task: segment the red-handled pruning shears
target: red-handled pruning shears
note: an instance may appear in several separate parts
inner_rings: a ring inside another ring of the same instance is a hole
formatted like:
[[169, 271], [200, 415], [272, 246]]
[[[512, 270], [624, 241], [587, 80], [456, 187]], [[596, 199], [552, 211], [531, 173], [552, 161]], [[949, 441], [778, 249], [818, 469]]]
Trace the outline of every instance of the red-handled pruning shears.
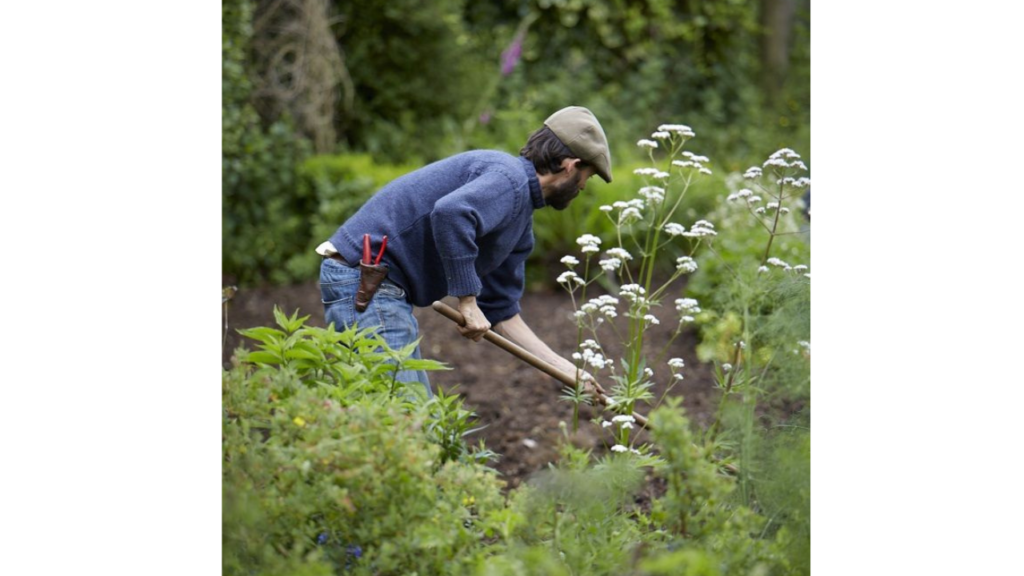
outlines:
[[[363, 241], [363, 251], [362, 264], [371, 265], [371, 242], [369, 234], [364, 234]], [[376, 258], [372, 263], [372, 265], [379, 265], [386, 248], [387, 242], [387, 237], [385, 234], [382, 239], [382, 244]]]

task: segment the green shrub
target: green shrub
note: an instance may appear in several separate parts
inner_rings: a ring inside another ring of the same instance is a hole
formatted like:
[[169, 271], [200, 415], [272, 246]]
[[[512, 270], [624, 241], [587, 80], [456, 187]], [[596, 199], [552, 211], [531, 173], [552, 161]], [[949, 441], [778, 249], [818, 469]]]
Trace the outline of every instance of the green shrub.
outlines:
[[248, 48], [252, 35], [252, 19], [253, 3], [247, 0], [226, 0], [222, 5], [223, 27], [222, 54], [222, 241], [223, 273], [233, 278], [233, 282], [250, 284], [265, 281], [280, 283], [292, 280], [285, 265], [290, 257], [308, 244], [306, 220], [312, 208], [308, 197], [296, 194], [296, 165], [312, 151], [309, 141], [296, 135], [289, 119], [285, 117], [268, 125], [263, 124], [251, 102], [252, 88], [248, 70]]
[[432, 161], [465, 149], [459, 142], [464, 120], [475, 117], [479, 91], [493, 65], [479, 47], [489, 36], [477, 37], [469, 33], [463, 21], [464, 0], [438, 0], [426, 3], [415, 0], [370, 0], [358, 2], [333, 2], [336, 18], [343, 24], [335, 27], [354, 91], [354, 108], [342, 116], [340, 130], [345, 142], [354, 150], [367, 151], [382, 162], [404, 162], [414, 157]]
[[[759, 363], [769, 370], [769, 386], [761, 386], [768, 391], [781, 393], [791, 398], [806, 398], [809, 394], [810, 379], [809, 350], [803, 346], [810, 338], [810, 290], [808, 280], [801, 274], [784, 273], [775, 266], [763, 274], [757, 269], [766, 260], [766, 244], [770, 235], [765, 228], [751, 221], [751, 215], [741, 203], [726, 201], [726, 196], [750, 185], [737, 174], [728, 175], [726, 185], [713, 199], [715, 206], [707, 215], [718, 228], [714, 252], [704, 252], [697, 258], [701, 273], [693, 276], [686, 290], [703, 304], [704, 311], [699, 317], [702, 339], [696, 351], [703, 361], [730, 362], [736, 341], [745, 339], [758, 349]], [[809, 223], [799, 211], [799, 204], [795, 198], [786, 203], [792, 210], [779, 216], [778, 231], [784, 233], [774, 237], [769, 255], [794, 265], [810, 263]]]
[[[669, 398], [666, 405], [651, 412], [652, 438], [666, 464], [660, 472], [668, 483], [667, 494], [655, 503], [651, 517], [666, 525], [671, 536], [661, 554], [656, 554], [642, 566], [652, 574], [751, 574], [781, 567], [784, 559], [776, 542], [763, 538], [766, 520], [741, 503], [737, 504], [729, 497], [735, 488], [735, 480], [722, 474], [720, 466], [714, 462], [714, 455], [708, 447], [697, 445], [688, 420], [679, 407], [680, 398]], [[675, 565], [679, 572], [665, 571]]]
[[459, 406], [410, 400], [409, 391], [395, 395], [394, 372], [401, 368], [437, 368], [437, 362], [408, 359], [409, 350], [393, 352], [366, 331], [309, 328], [299, 316], [286, 317], [275, 309], [280, 328], [255, 328], [244, 333], [261, 341], [259, 351], [237, 353], [235, 367], [223, 375], [223, 509], [224, 571], [229, 574], [327, 574], [350, 570], [356, 574], [385, 573], [443, 574], [463, 563], [471, 563], [482, 544], [484, 518], [504, 507], [495, 473], [466, 457], [465, 446], [455, 452], [432, 441], [438, 420], [460, 440], [468, 418]]

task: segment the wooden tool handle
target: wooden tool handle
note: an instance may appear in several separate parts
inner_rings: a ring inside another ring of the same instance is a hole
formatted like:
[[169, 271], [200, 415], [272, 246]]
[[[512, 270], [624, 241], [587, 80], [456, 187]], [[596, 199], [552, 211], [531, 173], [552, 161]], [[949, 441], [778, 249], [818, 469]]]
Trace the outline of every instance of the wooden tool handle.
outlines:
[[[515, 356], [566, 385], [575, 388], [576, 384], [576, 378], [540, 358], [518, 345], [498, 334], [492, 330], [488, 330], [484, 335], [484, 339]], [[461, 326], [465, 324], [465, 320], [460, 312], [440, 301], [436, 301], [431, 305], [434, 310]], [[609, 406], [608, 394], [595, 381], [591, 381], [597, 391], [597, 399], [602, 405]], [[647, 418], [639, 413], [633, 412], [633, 416], [640, 425], [649, 429]]]

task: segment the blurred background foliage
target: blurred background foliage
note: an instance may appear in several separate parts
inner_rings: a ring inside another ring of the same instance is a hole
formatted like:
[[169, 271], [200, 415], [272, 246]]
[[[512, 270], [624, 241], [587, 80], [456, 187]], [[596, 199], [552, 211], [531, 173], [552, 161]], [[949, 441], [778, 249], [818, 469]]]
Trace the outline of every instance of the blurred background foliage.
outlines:
[[231, 282], [243, 284], [304, 282], [316, 277], [318, 259], [311, 251], [382, 184], [423, 164], [471, 148], [495, 148], [515, 154], [549, 114], [569, 104], [593, 109], [607, 132], [614, 157], [614, 184], [593, 181], [569, 210], [537, 212], [535, 263], [564, 250], [582, 232], [599, 233], [594, 206], [633, 196], [640, 185], [631, 172], [643, 159], [634, 144], [662, 123], [685, 123], [697, 133], [692, 149], [710, 157], [715, 176], [693, 195], [695, 206], [710, 209], [725, 190], [724, 179], [783, 147], [796, 149], [810, 167], [810, 0], [497, 0], [489, 3], [457, 0], [223, 0], [223, 273]]

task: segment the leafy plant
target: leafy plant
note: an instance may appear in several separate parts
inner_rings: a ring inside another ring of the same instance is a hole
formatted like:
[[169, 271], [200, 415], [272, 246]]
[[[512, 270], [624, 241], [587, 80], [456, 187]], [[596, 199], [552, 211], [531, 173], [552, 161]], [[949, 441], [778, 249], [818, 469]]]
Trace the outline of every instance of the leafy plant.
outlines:
[[275, 573], [331, 574], [350, 571], [355, 574], [410, 573], [440, 574], [473, 558], [473, 552], [482, 546], [483, 529], [478, 524], [481, 517], [504, 506], [494, 473], [476, 464], [443, 461], [441, 450], [425, 433], [426, 410], [410, 410], [399, 404], [366, 398], [344, 406], [321, 388], [298, 379], [293, 370], [279, 368], [250, 371], [242, 364], [224, 375], [223, 472], [223, 503], [224, 571], [228, 574]]
[[241, 334], [259, 343], [256, 351], [244, 352], [240, 355], [241, 361], [263, 367], [274, 367], [294, 371], [300, 380], [310, 385], [327, 386], [332, 397], [346, 405], [362, 397], [383, 395], [389, 398], [395, 398], [400, 389], [405, 396], [426, 396], [421, 386], [409, 386], [397, 380], [397, 373], [403, 370], [431, 370], [446, 369], [443, 364], [432, 360], [411, 358], [415, 343], [402, 350], [392, 350], [373, 329], [359, 329], [356, 325], [337, 333], [332, 323], [328, 328], [308, 327], [304, 323], [310, 316], [298, 317], [298, 311], [288, 318], [275, 306], [274, 316], [281, 329], [262, 327], [240, 330]]
[[[647, 327], [661, 322], [654, 312], [672, 283], [697, 269], [693, 254], [699, 245], [717, 234], [712, 223], [699, 219], [688, 229], [674, 220], [694, 179], [713, 173], [703, 165], [709, 159], [683, 150], [685, 143], [695, 135], [689, 127], [681, 125], [662, 125], [652, 137], [657, 140], [641, 140], [638, 145], [649, 150], [651, 163], [655, 164], [654, 151], [660, 147], [667, 151], [661, 167], [653, 166], [633, 170], [646, 181], [639, 192], [640, 198], [601, 206], [599, 210], [613, 227], [613, 247], [604, 250], [605, 258], [593, 263], [594, 255], [601, 253], [602, 238], [588, 233], [576, 239], [583, 257], [582, 276], [574, 270], [581, 262], [574, 256], [566, 256], [561, 260], [569, 269], [556, 280], [566, 288], [574, 301], [579, 351], [573, 354], [579, 369], [587, 368], [596, 372], [607, 369], [613, 382], [611, 404], [627, 415], [632, 414], [638, 402], [651, 401], [654, 369], [648, 365], [643, 346]], [[616, 319], [621, 311], [627, 322], [624, 332], [612, 321], [607, 324], [626, 349], [618, 363], [608, 358], [601, 343], [599, 329], [606, 321]], [[659, 263], [658, 253], [674, 243], [683, 251], [669, 277], [655, 284], [655, 271]], [[675, 308], [678, 317], [676, 335], [701, 311], [694, 299], [676, 299]], [[604, 295], [587, 300], [587, 288], [605, 275], [614, 277], [618, 286], [618, 296]], [[673, 357], [668, 364], [673, 380], [682, 380], [683, 359]]]

